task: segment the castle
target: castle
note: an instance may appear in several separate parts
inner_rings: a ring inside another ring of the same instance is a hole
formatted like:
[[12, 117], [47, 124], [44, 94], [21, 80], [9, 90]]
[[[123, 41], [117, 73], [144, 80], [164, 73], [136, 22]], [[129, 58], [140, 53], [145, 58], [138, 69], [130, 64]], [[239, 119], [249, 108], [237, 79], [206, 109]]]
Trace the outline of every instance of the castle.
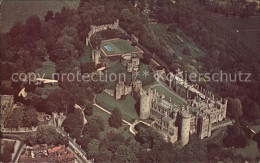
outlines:
[[112, 24], [107, 24], [98, 26], [92, 25], [90, 27], [91, 29], [89, 33], [88, 32], [88, 37], [86, 37], [86, 46], [88, 46], [90, 42], [90, 39], [95, 33], [109, 29], [115, 29], [121, 32], [122, 33], [127, 34], [125, 30], [119, 26], [119, 19], [115, 19], [117, 20]]
[[189, 136], [192, 134], [197, 133], [200, 139], [211, 136], [211, 132], [216, 129], [224, 126], [232, 124], [231, 120], [224, 123], [222, 121], [226, 119], [227, 99], [221, 99], [217, 100], [212, 98], [209, 94], [202, 94], [205, 99], [201, 98], [198, 94], [195, 99], [188, 99], [188, 105], [178, 105], [169, 100], [166, 99], [163, 94], [159, 94], [154, 87], [150, 87], [146, 90], [142, 89], [140, 91], [140, 118], [143, 119], [149, 119], [149, 118], [153, 120], [151, 126], [161, 133], [167, 141], [174, 143], [179, 139], [182, 146], [186, 145], [189, 141]]
[[132, 73], [132, 82], [130, 86], [124, 84], [124, 81], [119, 81], [116, 86], [115, 90], [109, 89], [105, 89], [104, 92], [105, 92], [111, 96], [115, 97], [116, 101], [117, 100], [121, 99], [122, 96], [128, 95], [132, 93], [132, 89], [134, 89], [136, 92], [140, 90], [142, 86], [142, 82], [140, 80], [136, 80], [134, 77], [134, 73], [138, 71], [140, 62], [140, 58], [134, 53], [127, 53], [122, 55], [120, 61], [122, 65], [126, 67], [127, 71], [127, 72]]
[[[168, 85], [168, 89], [175, 92], [179, 98], [187, 102], [185, 105], [179, 105], [175, 103], [171, 99], [166, 99], [164, 94], [159, 93], [154, 86], [151, 86], [143, 88], [141, 81], [136, 79], [133, 74], [138, 71], [140, 62], [138, 54], [132, 53], [120, 54], [120, 61], [122, 65], [126, 67], [127, 72], [132, 73], [132, 81], [130, 87], [120, 80], [114, 89], [106, 89], [103, 91], [112, 96], [117, 100], [121, 99], [122, 96], [131, 94], [139, 96], [140, 100], [140, 112], [139, 116], [141, 120], [149, 119], [153, 119], [151, 126], [164, 136], [165, 140], [172, 143], [179, 141], [182, 146], [186, 145], [189, 141], [190, 135], [197, 134], [201, 140], [211, 136], [212, 132], [218, 128], [234, 124], [231, 120], [226, 118], [227, 100], [220, 98], [215, 98], [214, 94], [213, 94], [204, 88], [197, 85], [192, 85], [190, 84], [182, 78], [183, 72], [178, 69], [176, 74], [170, 73], [166, 76], [164, 69], [158, 71], [157, 67], [160, 66], [156, 61], [152, 60], [154, 64], [149, 64], [150, 69], [154, 72], [154, 77], [160, 80], [157, 82], [163, 85]], [[116, 29], [120, 28], [118, 20], [114, 24], [110, 24], [101, 26], [92, 26], [86, 42], [87, 46], [91, 36], [96, 32], [107, 29], [107, 28]], [[96, 65], [102, 63], [102, 52], [99, 46], [97, 49], [92, 51], [92, 60]], [[157, 73], [159, 77], [156, 76]]]
[[126, 53], [127, 54], [123, 54], [121, 57], [121, 62], [123, 66], [127, 67], [127, 72], [131, 72], [138, 71], [139, 67], [138, 67], [140, 63], [140, 60], [138, 56], [136, 55], [138, 54], [132, 53]]

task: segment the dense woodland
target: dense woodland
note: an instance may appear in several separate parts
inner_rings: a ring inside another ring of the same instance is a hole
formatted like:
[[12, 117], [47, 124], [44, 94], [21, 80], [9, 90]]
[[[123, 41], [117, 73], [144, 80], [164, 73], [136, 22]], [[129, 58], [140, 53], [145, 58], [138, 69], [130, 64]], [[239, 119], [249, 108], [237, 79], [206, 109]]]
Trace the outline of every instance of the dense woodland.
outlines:
[[[101, 92], [104, 88], [104, 83], [96, 82], [81, 83], [77, 82], [60, 82], [61, 89], [54, 90], [45, 100], [36, 95], [34, 86], [29, 86], [21, 82], [17, 83], [12, 82], [10, 87], [1, 84], [1, 94], [15, 94], [15, 102], [20, 102], [26, 105], [25, 109], [13, 112], [8, 123], [9, 127], [31, 127], [37, 125], [36, 112], [63, 112], [68, 115], [62, 126], [70, 136], [77, 139], [77, 141], [87, 153], [89, 158], [93, 158], [98, 162], [108, 161], [127, 162], [140, 162], [205, 161], [232, 161], [241, 162], [242, 158], [225, 149], [223, 145], [203, 142], [196, 139], [180, 150], [177, 145], [167, 144], [158, 133], [151, 129], [141, 129], [135, 138], [126, 139], [115, 129], [121, 126], [122, 120], [120, 112], [115, 111], [109, 119], [110, 126], [115, 127], [104, 138], [99, 135], [104, 129], [104, 117], [92, 113], [92, 100], [95, 94]], [[167, 64], [171, 71], [176, 71], [177, 65], [185, 71], [185, 63], [169, 53], [164, 42], [160, 41], [147, 27], [148, 19], [140, 12], [144, 9], [145, 1], [140, 1], [135, 9], [134, 1], [128, 0], [122, 1], [82, 1], [78, 9], [71, 9], [63, 8], [60, 12], [54, 13], [50, 10], [43, 21], [37, 16], [30, 16], [24, 24], [18, 22], [11, 28], [9, 32], [1, 35], [1, 80], [9, 81], [13, 72], [32, 72], [39, 68], [47, 57], [56, 64], [56, 72], [90, 71], [83, 65], [77, 59], [85, 52], [85, 39], [90, 29], [90, 25], [99, 25], [109, 23], [113, 23], [116, 19], [120, 19], [120, 26], [126, 30], [129, 34], [133, 34], [139, 38], [139, 42], [150, 51], [158, 56]], [[170, 0], [158, 1], [148, 1], [151, 11], [150, 16], [159, 22], [169, 25], [169, 30], [176, 28], [183, 31], [188, 36], [208, 54], [204, 57], [198, 58], [204, 65], [200, 72], [216, 72], [220, 70], [234, 73], [239, 71], [252, 72], [251, 83], [199, 83], [221, 96], [229, 98], [228, 109], [228, 116], [236, 120], [236, 124], [228, 129], [227, 136], [223, 139], [224, 146], [233, 147], [236, 143], [238, 147], [245, 147], [250, 136], [246, 133], [245, 125], [259, 123], [260, 111], [259, 107], [260, 101], [260, 84], [259, 80], [260, 66], [259, 57], [239, 42], [233, 35], [221, 28], [215, 20], [206, 13], [210, 11], [208, 5], [204, 5], [203, 2], [183, 1], [173, 4]], [[52, 129], [41, 129], [31, 138], [27, 144], [41, 143], [46, 140], [40, 133], [48, 134], [53, 132]], [[92, 119], [84, 126], [73, 106], [76, 103], [85, 108], [84, 113]], [[25, 86], [30, 95], [26, 100], [17, 96], [18, 92]], [[56, 144], [60, 135], [55, 135], [50, 143]], [[144, 62], [149, 62], [149, 55], [146, 54]], [[260, 144], [259, 137], [254, 137], [256, 141]], [[189, 55], [189, 50], [185, 50], [185, 54]]]

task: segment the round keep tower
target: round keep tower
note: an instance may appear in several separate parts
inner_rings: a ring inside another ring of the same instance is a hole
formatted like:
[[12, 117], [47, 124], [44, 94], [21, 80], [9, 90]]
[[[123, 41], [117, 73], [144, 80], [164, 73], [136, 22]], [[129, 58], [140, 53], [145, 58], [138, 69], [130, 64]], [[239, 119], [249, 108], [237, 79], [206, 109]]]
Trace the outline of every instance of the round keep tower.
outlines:
[[189, 141], [189, 134], [190, 128], [191, 116], [188, 110], [182, 110], [180, 113], [181, 118], [181, 122], [180, 135], [181, 136], [180, 141], [182, 146], [186, 145]]
[[140, 97], [141, 95], [140, 102], [140, 118], [143, 119], [148, 119], [150, 115], [151, 100], [151, 96], [149, 90], [148, 91], [144, 91], [142, 88], [140, 91]]
[[139, 58], [136, 54], [132, 54], [132, 62], [134, 66], [138, 66], [140, 63]]
[[132, 72], [133, 70], [133, 65], [130, 61], [127, 65], [127, 72]]

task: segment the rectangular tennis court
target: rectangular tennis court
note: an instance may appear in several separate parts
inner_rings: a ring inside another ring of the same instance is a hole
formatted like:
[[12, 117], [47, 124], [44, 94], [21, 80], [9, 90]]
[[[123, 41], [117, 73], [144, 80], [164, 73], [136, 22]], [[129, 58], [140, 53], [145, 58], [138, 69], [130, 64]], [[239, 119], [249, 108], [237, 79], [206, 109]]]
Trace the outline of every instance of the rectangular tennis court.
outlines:
[[104, 53], [108, 56], [121, 55], [125, 53], [138, 52], [143, 52], [136, 46], [132, 46], [130, 41], [121, 39], [113, 39], [109, 40], [103, 40], [101, 43], [101, 48]]

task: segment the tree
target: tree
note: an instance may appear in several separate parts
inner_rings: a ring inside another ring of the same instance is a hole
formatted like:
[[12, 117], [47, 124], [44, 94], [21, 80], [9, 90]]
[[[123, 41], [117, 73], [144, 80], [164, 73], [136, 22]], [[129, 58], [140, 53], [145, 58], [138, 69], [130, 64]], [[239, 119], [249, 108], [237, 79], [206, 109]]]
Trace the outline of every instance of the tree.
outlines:
[[36, 136], [36, 140], [37, 144], [41, 144], [56, 145], [63, 144], [67, 146], [69, 142], [68, 138], [64, 137], [59, 133], [57, 131], [55, 127], [46, 125], [47, 126], [39, 126], [37, 129]]
[[69, 92], [65, 90], [57, 89], [56, 88], [48, 97], [46, 103], [46, 112], [50, 114], [53, 112], [59, 112], [57, 113], [64, 112], [65, 114], [73, 112], [75, 103], [75, 99], [73, 95]]
[[27, 36], [31, 36], [35, 38], [38, 36], [41, 31], [42, 27], [41, 25], [41, 21], [39, 17], [36, 15], [35, 15], [28, 17], [26, 20], [25, 29], [25, 33]]
[[252, 138], [257, 142], [259, 151], [260, 151], [260, 131], [256, 134], [254, 134], [256, 135]]
[[89, 102], [87, 102], [84, 108], [85, 108], [84, 111], [85, 115], [90, 116], [93, 114], [93, 105]]
[[140, 143], [141, 145], [145, 145], [145, 146], [153, 148], [153, 146], [157, 144], [160, 144], [165, 141], [164, 140], [162, 136], [162, 135], [157, 132], [152, 128], [148, 127], [150, 128], [144, 128], [140, 129], [138, 133], [137, 133], [135, 137], [136, 141]]
[[91, 120], [94, 120], [99, 127], [99, 130], [102, 131], [104, 130], [104, 124], [105, 126], [104, 122], [104, 118], [103, 115], [100, 114], [100, 113], [96, 113], [92, 116]]
[[191, 53], [189, 48], [187, 47], [185, 47], [182, 52], [184, 55], [190, 55]]
[[94, 138], [98, 139], [99, 138], [99, 134], [100, 130], [99, 126], [96, 122], [95, 120], [90, 119], [86, 125], [85, 126], [83, 132], [83, 134], [88, 134], [92, 139]]
[[52, 20], [53, 19], [53, 15], [54, 15], [52, 11], [48, 11], [46, 15], [45, 17], [44, 15], [45, 21]]
[[87, 151], [87, 145], [90, 143], [91, 139], [89, 135], [88, 134], [84, 134], [83, 136], [78, 139], [78, 144], [80, 144], [83, 150]]
[[38, 118], [36, 117], [38, 117], [37, 112], [35, 109], [36, 108], [30, 107], [26, 107], [28, 108], [25, 108], [23, 119], [23, 126], [26, 127], [30, 127], [37, 126], [38, 122]]
[[247, 114], [252, 120], [256, 120], [254, 119], [260, 118], [260, 110], [259, 105], [255, 102], [254, 102], [247, 113]]
[[82, 114], [80, 109], [76, 109], [75, 107], [74, 113], [72, 113], [68, 114], [65, 120], [63, 121], [62, 126], [63, 126], [65, 131], [70, 134], [71, 137], [74, 138], [79, 138], [81, 134], [81, 132], [84, 126], [83, 127], [84, 123], [84, 119], [83, 114]]
[[247, 142], [247, 137], [245, 135], [241, 134], [235, 138], [236, 143], [235, 144], [236, 147], [239, 148], [245, 148], [247, 144], [248, 140]]
[[96, 139], [95, 139], [91, 140], [91, 141], [87, 146], [87, 151], [89, 159], [90, 158], [94, 158], [98, 156], [99, 156], [99, 149], [100, 141]]
[[36, 138], [36, 134], [32, 133], [27, 133], [25, 136], [25, 144], [30, 146], [34, 146], [37, 140]]
[[137, 160], [136, 156], [132, 150], [128, 147], [124, 145], [120, 145], [117, 149], [115, 153], [114, 154], [116, 161], [117, 162], [136, 162]]
[[122, 117], [121, 113], [119, 109], [115, 108], [112, 112], [112, 113], [109, 119], [109, 124], [111, 127], [118, 128], [122, 126], [123, 120], [122, 122]]
[[100, 150], [99, 155], [100, 156], [95, 157], [95, 162], [111, 162], [111, 161], [113, 157], [113, 153], [110, 151], [106, 149], [102, 150]]
[[232, 118], [238, 119], [239, 117], [243, 115], [242, 109], [242, 105], [240, 100], [237, 98], [235, 99], [229, 99], [228, 102], [227, 109], [228, 115]]

